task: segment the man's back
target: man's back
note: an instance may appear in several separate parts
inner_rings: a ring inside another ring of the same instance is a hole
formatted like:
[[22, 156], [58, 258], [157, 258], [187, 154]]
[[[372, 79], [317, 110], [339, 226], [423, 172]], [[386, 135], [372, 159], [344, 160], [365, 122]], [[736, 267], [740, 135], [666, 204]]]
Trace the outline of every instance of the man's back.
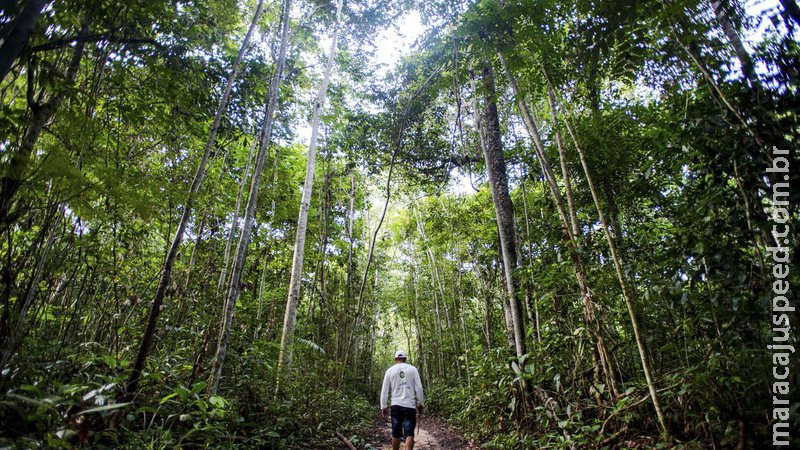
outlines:
[[417, 402], [424, 404], [423, 392], [418, 371], [414, 366], [406, 363], [399, 363], [390, 367], [385, 373], [381, 395], [381, 407], [385, 407], [385, 400], [388, 394], [391, 393], [391, 405], [397, 405], [409, 408], [416, 408]]

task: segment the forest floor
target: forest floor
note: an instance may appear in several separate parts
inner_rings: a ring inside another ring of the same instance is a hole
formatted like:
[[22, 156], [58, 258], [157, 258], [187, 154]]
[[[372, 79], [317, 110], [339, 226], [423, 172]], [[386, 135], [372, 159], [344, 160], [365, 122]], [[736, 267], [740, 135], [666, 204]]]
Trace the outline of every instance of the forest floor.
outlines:
[[[416, 433], [414, 450], [468, 450], [477, 448], [452, 429], [444, 425], [442, 421], [434, 417], [424, 416], [418, 426], [420, 430]], [[391, 450], [391, 427], [389, 419], [377, 416], [369, 433], [365, 438], [367, 449], [386, 450]]]

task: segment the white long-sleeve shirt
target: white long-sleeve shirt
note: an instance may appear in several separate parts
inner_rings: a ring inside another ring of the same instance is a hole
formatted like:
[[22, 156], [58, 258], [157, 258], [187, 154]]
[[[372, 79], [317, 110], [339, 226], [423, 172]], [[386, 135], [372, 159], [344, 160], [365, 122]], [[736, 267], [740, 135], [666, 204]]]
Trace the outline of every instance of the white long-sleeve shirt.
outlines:
[[385, 374], [381, 391], [380, 402], [381, 410], [387, 406], [387, 397], [391, 392], [391, 405], [397, 405], [409, 408], [416, 408], [417, 404], [424, 406], [424, 399], [423, 390], [418, 371], [414, 366], [404, 363], [397, 363], [388, 369]]

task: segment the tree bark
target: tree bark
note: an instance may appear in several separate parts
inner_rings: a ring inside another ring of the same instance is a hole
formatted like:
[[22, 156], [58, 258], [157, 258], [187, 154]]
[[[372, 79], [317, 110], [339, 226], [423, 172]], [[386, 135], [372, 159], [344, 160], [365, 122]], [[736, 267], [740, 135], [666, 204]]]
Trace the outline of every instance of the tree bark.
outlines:
[[[29, 68], [28, 88], [29, 92], [29, 105], [31, 112], [20, 147], [13, 154], [7, 167], [3, 168], [2, 179], [0, 179], [0, 229], [8, 227], [14, 222], [16, 214], [12, 214], [12, 207], [15, 196], [21, 186], [29, 165], [36, 144], [43, 130], [51, 121], [65, 98], [68, 89], [61, 88], [56, 92], [44, 103], [33, 102], [33, 69]], [[75, 83], [84, 53], [85, 45], [81, 43], [74, 47], [67, 69], [66, 80], [70, 85]], [[82, 35], [88, 33], [89, 21], [85, 20], [79, 33]]]
[[215, 140], [222, 117], [227, 108], [231, 90], [235, 79], [238, 75], [241, 62], [259, 18], [263, 7], [264, 0], [259, 0], [252, 21], [238, 52], [217, 107], [214, 118], [199, 165], [195, 173], [177, 229], [171, 243], [161, 270], [161, 274], [150, 310], [147, 323], [132, 370], [125, 389], [122, 394], [123, 398], [130, 398], [137, 388], [155, 332], [157, 321], [160, 314], [164, 297], [171, 278], [173, 267], [201, 185], [206, 173], [206, 167], [210, 159]]
[[[459, 306], [459, 317], [462, 334], [464, 357], [468, 358], [470, 352], [469, 350], [470, 346], [469, 344], [470, 340], [466, 325], [466, 309], [465, 305], [466, 301], [462, 286], [462, 274], [458, 271], [458, 284]], [[463, 368], [466, 375], [467, 383], [467, 388], [471, 387], [471, 372], [468, 360], [465, 360], [463, 364]]]
[[[518, 109], [529, 133], [534, 143], [534, 149], [540, 162], [543, 174], [550, 188], [551, 194], [562, 222], [563, 230], [570, 248], [569, 255], [581, 294], [584, 312], [584, 320], [591, 335], [596, 352], [595, 359], [595, 364], [599, 363], [605, 376], [605, 380], [613, 399], [618, 393], [616, 385], [616, 375], [607, 350], [600, 320], [596, 313], [598, 309], [594, 299], [594, 294], [587, 279], [585, 267], [579, 253], [576, 231], [580, 231], [574, 209], [568, 213], [564, 204], [557, 182], [538, 129], [529, 108], [522, 95], [515, 78], [501, 52], [499, 57], [507, 74], [510, 85], [517, 99]], [[553, 127], [557, 128], [558, 122], [554, 120]]]
[[[31, 68], [29, 70], [28, 88], [30, 92], [29, 97], [29, 105], [31, 113], [21, 145], [11, 156], [8, 166], [3, 168], [2, 175], [0, 179], [0, 233], [5, 232], [7, 239], [6, 264], [3, 271], [2, 312], [0, 319], [0, 347], [5, 348], [12, 329], [10, 318], [11, 307], [10, 303], [12, 287], [21, 268], [15, 271], [12, 260], [13, 254], [13, 235], [11, 227], [16, 219], [17, 214], [12, 214], [12, 208], [14, 197], [21, 186], [36, 144], [42, 131], [52, 119], [65, 97], [66, 93], [64, 89], [57, 91], [43, 104], [32, 101], [33, 79]], [[84, 45], [77, 45], [73, 50], [67, 69], [66, 79], [72, 85], [77, 78], [79, 66], [84, 54]], [[87, 33], [89, 25], [88, 19], [83, 23], [81, 33]]]
[[[567, 162], [566, 153], [558, 123], [554, 95], [552, 88], [548, 83], [548, 100], [550, 108], [550, 114], [556, 142], [559, 153], [559, 157], [562, 175], [562, 179], [564, 183], [567, 202], [567, 208], [569, 213], [571, 232], [576, 239], [581, 235], [580, 224], [578, 220]], [[547, 76], [543, 65], [542, 66], [543, 73]]]
[[289, 289], [286, 307], [277, 369], [276, 394], [280, 392], [282, 375], [292, 364], [293, 343], [296, 325], [297, 311], [300, 295], [300, 283], [302, 275], [305, 243], [309, 210], [315, 169], [315, 161], [321, 110], [324, 104], [333, 66], [337, 45], [343, 0], [338, 0], [336, 6], [336, 20], [332, 34], [332, 39], [324, 76], [315, 101], [306, 172], [297, 227]]
[[414, 293], [413, 310], [416, 329], [417, 345], [417, 352], [421, 360], [423, 372], [425, 375], [426, 380], [430, 380], [430, 372], [425, 352], [424, 337], [420, 316], [419, 307], [419, 297], [418, 280], [416, 279], [414, 270], [412, 269], [412, 281]]
[[254, 328], [254, 333], [253, 340], [256, 341], [259, 337], [262, 327], [262, 317], [264, 294], [266, 283], [266, 276], [269, 264], [272, 259], [271, 248], [270, 244], [267, 244], [264, 252], [263, 263], [259, 284], [257, 297], [258, 299], [258, 304], [256, 318], [256, 325]]
[[643, 370], [656, 414], [664, 435], [668, 437], [670, 433], [660, 404], [651, 372], [647, 353], [641, 333], [634, 305], [636, 293], [629, 288], [628, 282], [624, 273], [622, 260], [610, 231], [607, 219], [600, 204], [599, 197], [592, 178], [585, 156], [585, 152], [577, 136], [568, 119], [564, 116], [564, 122], [578, 153], [583, 171], [602, 225], [604, 235], [607, 241], [629, 315]]
[[2, 355], [0, 358], [0, 372], [4, 369], [19, 346], [24, 336], [24, 327], [27, 314], [33, 303], [38, 285], [43, 273], [45, 264], [48, 260], [51, 250], [55, 242], [55, 235], [64, 215], [59, 202], [57, 202], [51, 207], [52, 213], [48, 214], [44, 224], [42, 226], [42, 230], [49, 230], [48, 235], [44, 243], [44, 247], [39, 256], [38, 261], [34, 269], [24, 295], [24, 301], [18, 304], [19, 311], [17, 312], [16, 325], [8, 330], [8, 338], [2, 340]]
[[254, 165], [252, 179], [249, 192], [245, 218], [240, 231], [240, 236], [235, 255], [227, 292], [226, 300], [223, 305], [222, 314], [222, 323], [213, 365], [208, 384], [208, 392], [216, 395], [227, 350], [227, 344], [231, 328], [234, 308], [240, 292], [240, 285], [247, 249], [250, 239], [255, 218], [260, 179], [271, 138], [271, 131], [278, 100], [278, 95], [284, 68], [288, 44], [289, 16], [291, 5], [291, 0], [284, 0], [281, 21], [281, 35], [280, 48], [275, 68], [268, 91], [267, 111], [260, 132], [261, 140]]
[[10, 25], [8, 33], [0, 37], [3, 41], [0, 47], [0, 82], [2, 82], [10, 71], [14, 62], [28, 42], [47, 0], [26, 0], [21, 12]]
[[751, 86], [754, 90], [760, 90], [760, 82], [755, 71], [755, 67], [749, 53], [742, 42], [737, 30], [733, 22], [730, 17], [728, 9], [730, 5], [723, 4], [723, 0], [711, 0], [710, 4], [724, 33], [733, 47], [741, 65], [742, 71]]
[[225, 284], [227, 273], [229, 267], [230, 253], [232, 247], [236, 232], [239, 227], [240, 217], [241, 199], [249, 177], [254, 151], [260, 140], [260, 135], [252, 143], [249, 149], [248, 161], [238, 187], [233, 219], [229, 231], [223, 256], [223, 264], [218, 281], [216, 292], [219, 297]]
[[491, 66], [487, 61], [484, 65], [482, 79], [483, 83], [485, 107], [483, 112], [484, 144], [482, 148], [486, 164], [487, 176], [491, 191], [497, 221], [505, 279], [513, 324], [515, 352], [518, 358], [522, 358], [526, 351], [524, 324], [521, 315], [521, 305], [518, 296], [518, 280], [515, 274], [518, 264], [518, 258], [516, 248], [516, 237], [513, 205], [509, 194], [505, 160], [503, 156], [493, 71]]

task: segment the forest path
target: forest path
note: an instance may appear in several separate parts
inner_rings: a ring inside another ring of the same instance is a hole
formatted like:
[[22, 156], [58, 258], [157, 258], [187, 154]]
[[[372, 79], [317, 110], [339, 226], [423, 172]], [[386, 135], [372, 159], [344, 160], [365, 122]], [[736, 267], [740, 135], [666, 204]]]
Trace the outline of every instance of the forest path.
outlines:
[[[419, 430], [416, 434], [414, 450], [464, 450], [477, 448], [456, 432], [442, 423], [438, 418], [423, 416], [419, 425]], [[366, 439], [367, 446], [364, 448], [382, 450], [391, 450], [391, 427], [389, 419], [378, 416], [373, 423], [373, 427]], [[400, 444], [402, 450], [405, 444]]]

